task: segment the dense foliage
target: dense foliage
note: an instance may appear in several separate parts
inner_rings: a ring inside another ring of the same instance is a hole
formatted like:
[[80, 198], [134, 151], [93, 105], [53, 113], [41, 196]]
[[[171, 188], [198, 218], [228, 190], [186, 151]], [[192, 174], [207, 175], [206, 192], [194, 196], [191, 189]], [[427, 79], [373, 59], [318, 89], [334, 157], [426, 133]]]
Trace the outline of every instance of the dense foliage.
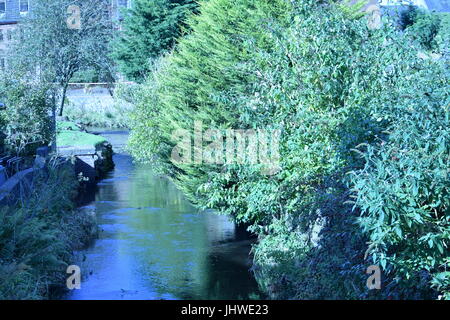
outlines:
[[180, 40], [175, 52], [162, 61], [159, 69], [148, 80], [135, 114], [136, 130], [132, 131], [131, 142], [133, 155], [140, 160], [149, 160], [154, 156], [162, 160], [161, 162], [171, 174], [186, 181], [183, 185], [192, 201], [199, 201], [195, 195], [199, 180], [204, 181], [209, 168], [188, 165], [167, 167], [164, 163], [169, 158], [176, 141], [172, 141], [172, 132], [180, 128], [191, 130], [195, 120], [204, 120], [205, 126], [218, 125], [227, 125], [231, 127], [236, 123], [238, 116], [233, 110], [229, 109], [226, 101], [221, 101], [211, 94], [234, 86], [243, 88], [249, 80], [241, 70], [232, 69], [236, 64], [249, 58], [252, 53], [244, 48], [245, 41], [258, 41], [261, 45], [270, 47], [269, 40], [260, 34], [261, 23], [287, 11], [286, 7], [290, 5], [283, 0], [271, 1], [231, 1], [220, 0], [201, 2], [202, 14], [192, 17], [189, 21], [192, 30], [191, 34]]
[[67, 276], [66, 272], [67, 266], [73, 262], [73, 250], [78, 249], [87, 244], [96, 230], [93, 217], [73, 210], [73, 204], [72, 199], [76, 192], [77, 181], [70, 167], [52, 161], [49, 165], [47, 174], [42, 174], [34, 178], [36, 186], [30, 198], [22, 199], [17, 206], [2, 206], [0, 213], [0, 299], [41, 299], [50, 298], [59, 290], [64, 290]]
[[0, 116], [3, 122], [1, 130], [5, 137], [5, 143], [9, 151], [21, 155], [34, 152], [37, 147], [49, 144], [52, 139], [52, 128], [50, 114], [52, 106], [48, 93], [49, 88], [45, 85], [37, 83], [26, 83], [9, 76], [3, 73], [0, 82], [0, 94], [1, 100], [5, 105], [4, 110], [0, 110]]
[[450, 133], [449, 129], [450, 113], [449, 107], [450, 99], [448, 88], [449, 70], [444, 68], [438, 63], [422, 63], [417, 65], [418, 71], [410, 74], [409, 78], [401, 83], [396, 91], [390, 91], [390, 99], [398, 102], [379, 112], [383, 120], [390, 120], [387, 128], [389, 136], [369, 146], [364, 154], [366, 165], [353, 176], [352, 180], [357, 198], [356, 205], [364, 212], [358, 222], [370, 238], [370, 252], [375, 262], [380, 264], [386, 272], [394, 275], [396, 282], [400, 282], [404, 291], [391, 293], [400, 298], [408, 297], [423, 298], [421, 290], [431, 280], [434, 287], [449, 294], [450, 274], [448, 270], [449, 257], [448, 252], [448, 245], [450, 238], [450, 192], [449, 167]]
[[125, 15], [120, 34], [114, 43], [112, 55], [117, 63], [121, 72], [129, 79], [138, 81], [142, 80], [149, 71], [153, 60], [172, 49], [177, 38], [181, 35], [184, 21], [188, 14], [195, 10], [196, 6], [196, 1], [192, 0], [135, 0], [131, 9]]
[[414, 9], [409, 12], [409, 24], [406, 29], [413, 39], [417, 41], [425, 50], [437, 52], [448, 50], [449, 44], [448, 42], [450, 30], [450, 13], [432, 13], [418, 9]]
[[[386, 20], [382, 29], [368, 29], [366, 19], [328, 1], [209, 0], [200, 3], [200, 14], [188, 20], [192, 33], [180, 40], [174, 52], [161, 60], [145, 85], [134, 118], [134, 126], [130, 146], [136, 159], [155, 162], [199, 207], [212, 208], [232, 216], [236, 221], [251, 224], [251, 230], [259, 235], [259, 241], [255, 248], [255, 271], [261, 285], [272, 297], [312, 299], [329, 298], [436, 298], [438, 294], [448, 292], [448, 272], [449, 208], [448, 204], [449, 132], [448, 58], [443, 49], [439, 58], [430, 58], [408, 33], [401, 33]], [[237, 164], [214, 164], [171, 161], [171, 154], [180, 139], [173, 132], [194, 133], [196, 121], [201, 121], [205, 129], [280, 129], [280, 172], [270, 175], [264, 174], [261, 165]], [[368, 291], [365, 270], [372, 264], [378, 264], [383, 271], [383, 290]]]

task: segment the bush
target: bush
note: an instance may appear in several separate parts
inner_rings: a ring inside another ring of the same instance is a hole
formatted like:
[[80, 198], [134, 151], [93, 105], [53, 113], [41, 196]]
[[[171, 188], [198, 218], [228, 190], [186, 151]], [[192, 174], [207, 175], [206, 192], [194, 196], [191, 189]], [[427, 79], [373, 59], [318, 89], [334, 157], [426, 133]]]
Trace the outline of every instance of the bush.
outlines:
[[421, 72], [412, 75], [399, 91], [402, 95], [392, 109], [384, 111], [391, 116], [395, 115], [396, 119], [387, 126], [389, 136], [370, 146], [364, 154], [366, 165], [352, 179], [357, 197], [356, 205], [363, 210], [359, 223], [369, 236], [371, 252], [374, 263], [380, 264], [386, 273], [393, 274], [394, 280], [392, 286], [396, 289], [391, 295], [399, 298], [412, 297], [416, 298], [433, 297], [421, 295], [433, 282], [435, 288], [449, 296], [448, 250], [450, 235], [450, 189], [449, 170], [450, 136], [449, 121], [450, 117], [448, 85], [449, 69], [442, 63], [423, 64]]
[[50, 119], [52, 105], [48, 93], [48, 87], [37, 83], [26, 83], [6, 77], [1, 80], [0, 87], [0, 96], [7, 107], [0, 111], [5, 122], [4, 133], [6, 136], [5, 143], [10, 150], [21, 155], [33, 153], [37, 147], [48, 144], [52, 141], [51, 118]]
[[450, 14], [446, 13], [441, 13], [429, 12], [418, 10], [414, 10], [411, 14], [411, 25], [407, 28], [407, 32], [411, 35], [412, 39], [416, 40], [425, 50], [441, 52], [447, 50], [448, 52], [448, 47]]

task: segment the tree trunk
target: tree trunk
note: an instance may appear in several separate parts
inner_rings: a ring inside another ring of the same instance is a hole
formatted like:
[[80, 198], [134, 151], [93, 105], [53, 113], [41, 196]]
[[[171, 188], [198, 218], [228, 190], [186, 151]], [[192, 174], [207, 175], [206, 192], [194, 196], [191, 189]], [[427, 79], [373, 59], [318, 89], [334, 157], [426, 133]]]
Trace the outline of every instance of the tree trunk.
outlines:
[[52, 137], [51, 150], [52, 152], [56, 152], [57, 148], [56, 141], [56, 133], [57, 135], [56, 128], [56, 119], [57, 107], [57, 103], [56, 96], [57, 90], [53, 89], [52, 100]]
[[61, 103], [59, 113], [60, 118], [62, 115], [63, 117], [63, 112], [65, 101], [66, 94], [68, 86], [68, 83], [65, 83], [63, 86], [62, 96], [61, 99]]

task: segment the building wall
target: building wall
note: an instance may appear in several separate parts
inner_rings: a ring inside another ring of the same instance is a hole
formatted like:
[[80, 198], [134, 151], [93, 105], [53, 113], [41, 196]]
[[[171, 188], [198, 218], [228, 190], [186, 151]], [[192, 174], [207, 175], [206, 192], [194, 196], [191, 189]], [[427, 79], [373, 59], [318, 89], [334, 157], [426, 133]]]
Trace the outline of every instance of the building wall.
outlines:
[[[9, 21], [17, 21], [20, 19], [21, 15], [19, 10], [19, 6], [20, 0], [0, 0], [0, 2], [5, 2], [6, 4], [6, 11], [5, 13], [0, 15], [0, 22]], [[33, 0], [29, 0], [30, 3]], [[25, 1], [27, 0], [22, 0]]]
[[[24, 14], [20, 12], [20, 2], [23, 1], [27, 1], [27, 0], [0, 0], [0, 3], [5, 1], [6, 7], [6, 11], [4, 14], [0, 14], [0, 24], [5, 24], [18, 22]], [[112, 9], [112, 18], [120, 17], [120, 8], [128, 7], [129, 9], [131, 6], [132, 0], [105, 0], [105, 2], [109, 2]], [[32, 10], [34, 0], [28, 0], [29, 13], [33, 11]]]
[[9, 42], [11, 42], [11, 38], [14, 30], [16, 28], [16, 24], [8, 24], [6, 25], [0, 25], [0, 50], [6, 50], [7, 47]]
[[[0, 13], [0, 68], [4, 68], [7, 63], [5, 56], [8, 46], [11, 41], [14, 30], [17, 26], [17, 24], [24, 15], [29, 13], [23, 12], [22, 14], [20, 11], [20, 6], [21, 0], [0, 0], [0, 4], [5, 2], [5, 12]], [[31, 5], [32, 0], [28, 0], [28, 9], [31, 10]]]
[[8, 24], [0, 24], [0, 69], [4, 69], [7, 65], [6, 53], [8, 48], [9, 42], [10, 44], [12, 40], [12, 36], [17, 25], [16, 23], [10, 23]]

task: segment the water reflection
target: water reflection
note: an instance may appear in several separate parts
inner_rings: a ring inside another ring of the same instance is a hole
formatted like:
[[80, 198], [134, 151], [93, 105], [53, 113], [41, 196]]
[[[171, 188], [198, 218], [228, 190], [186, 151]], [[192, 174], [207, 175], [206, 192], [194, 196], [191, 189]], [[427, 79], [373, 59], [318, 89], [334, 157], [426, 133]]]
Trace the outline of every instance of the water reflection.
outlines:
[[259, 297], [256, 283], [249, 271], [250, 263], [248, 255], [251, 243], [226, 217], [208, 213], [199, 214], [184, 198], [182, 194], [166, 179], [155, 176], [147, 165], [134, 165], [130, 157], [122, 154], [115, 155], [116, 169], [98, 185], [95, 201], [80, 209], [96, 213], [102, 231], [99, 239], [95, 241], [92, 247], [80, 253], [80, 262], [83, 273], [82, 289], [73, 291], [67, 298], [72, 299], [246, 299]]

